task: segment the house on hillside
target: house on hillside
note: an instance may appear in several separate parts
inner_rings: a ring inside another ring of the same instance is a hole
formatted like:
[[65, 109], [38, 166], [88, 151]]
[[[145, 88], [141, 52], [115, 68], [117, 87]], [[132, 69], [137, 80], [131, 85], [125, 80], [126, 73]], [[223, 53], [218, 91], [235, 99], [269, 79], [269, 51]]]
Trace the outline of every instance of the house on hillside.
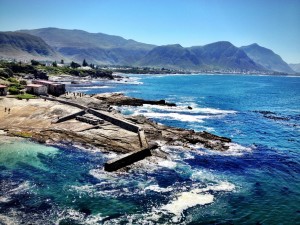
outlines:
[[0, 96], [6, 96], [7, 94], [7, 88], [8, 90], [7, 86], [3, 85], [0, 84]]
[[47, 87], [47, 93], [52, 95], [57, 96], [64, 94], [65, 94], [66, 90], [65, 88], [65, 84], [58, 83], [50, 81], [44, 80], [33, 80], [32, 83], [35, 84], [43, 85]]
[[43, 85], [37, 84], [28, 84], [26, 87], [26, 92], [31, 94], [38, 95], [47, 95], [47, 87]]

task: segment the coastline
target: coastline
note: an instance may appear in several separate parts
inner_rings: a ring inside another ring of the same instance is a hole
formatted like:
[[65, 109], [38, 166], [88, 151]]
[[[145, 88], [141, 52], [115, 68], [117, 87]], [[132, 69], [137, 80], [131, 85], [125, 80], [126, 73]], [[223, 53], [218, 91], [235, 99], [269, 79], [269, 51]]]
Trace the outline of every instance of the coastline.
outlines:
[[[79, 105], [88, 109], [106, 114], [117, 120], [126, 121], [130, 124], [133, 124], [143, 131], [147, 143], [158, 144], [157, 150], [150, 150], [156, 155], [165, 156], [160, 150], [165, 145], [182, 147], [184, 149], [191, 149], [190, 145], [202, 144], [204, 148], [220, 151], [226, 151], [231, 140], [227, 138], [221, 137], [205, 132], [198, 132], [178, 128], [170, 127], [155, 123], [143, 116], [125, 116], [115, 110], [112, 106], [132, 105], [137, 106], [145, 104], [155, 104], [176, 107], [174, 103], [169, 103], [164, 100], [156, 101], [148, 101], [141, 99], [131, 98], [119, 93], [109, 93], [92, 96], [84, 95], [79, 98], [77, 94], [71, 93], [56, 98], [51, 101], [42, 98], [26, 100], [19, 100], [11, 98], [1, 98], [0, 103], [0, 117], [3, 118], [0, 122], [0, 130], [7, 132], [1, 135], [26, 137], [34, 141], [45, 144], [54, 145], [59, 144], [77, 146], [84, 148], [96, 148], [100, 151], [126, 154], [142, 150], [146, 144], [142, 145], [139, 134], [133, 132], [125, 129], [116, 124], [104, 120], [103, 123], [96, 126], [77, 120], [74, 118], [62, 122], [58, 122], [59, 118], [80, 112], [82, 109], [61, 102], [65, 102]], [[5, 107], [11, 109], [10, 113], [5, 112]], [[86, 110], [87, 114], [90, 111]]]

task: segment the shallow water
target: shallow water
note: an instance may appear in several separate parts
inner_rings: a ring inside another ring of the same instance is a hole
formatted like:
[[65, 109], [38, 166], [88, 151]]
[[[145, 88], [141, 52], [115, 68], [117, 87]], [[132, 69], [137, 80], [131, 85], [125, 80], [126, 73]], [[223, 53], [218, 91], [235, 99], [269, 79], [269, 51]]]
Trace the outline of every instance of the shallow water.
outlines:
[[[189, 151], [176, 147], [164, 146], [162, 150], [169, 154], [169, 159], [156, 162], [146, 162], [142, 169], [133, 168], [129, 173], [108, 173], [103, 170], [103, 163], [116, 155], [83, 150], [70, 146], [45, 146], [24, 140], [0, 141], [0, 223], [9, 224], [92, 224], [168, 224], [172, 223], [185, 224], [298, 224], [300, 220], [300, 137], [300, 77], [250, 76], [208, 76], [204, 75], [184, 76], [132, 76], [130, 81], [119, 84], [115, 82], [103, 83], [100, 89], [95, 88], [99, 83], [92, 84], [92, 88], [73, 87], [69, 90], [82, 90], [88, 93], [95, 93], [113, 91], [122, 91], [131, 96], [154, 100], [164, 99], [177, 104], [177, 108], [151, 106], [118, 108], [125, 114], [143, 114], [160, 123], [196, 130], [204, 130], [232, 138], [233, 142], [228, 152], [216, 152], [204, 149], [201, 145], [190, 146], [195, 150]], [[192, 111], [186, 108], [192, 106]]]

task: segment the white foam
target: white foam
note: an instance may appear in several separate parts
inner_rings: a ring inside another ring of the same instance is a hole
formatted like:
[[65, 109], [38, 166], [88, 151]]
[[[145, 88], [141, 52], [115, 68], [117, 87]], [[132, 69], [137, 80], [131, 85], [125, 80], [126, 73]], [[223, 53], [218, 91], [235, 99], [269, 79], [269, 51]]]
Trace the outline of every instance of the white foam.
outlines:
[[230, 192], [234, 190], [235, 189], [235, 185], [231, 183], [227, 182], [220, 182], [219, 184], [215, 185], [210, 185], [205, 188], [196, 189], [192, 190], [197, 193], [201, 193], [209, 191], [223, 191]]
[[117, 179], [117, 175], [113, 173], [109, 173], [104, 171], [104, 169], [93, 169], [89, 171], [90, 176], [91, 175], [100, 181], [107, 180], [113, 180]]
[[218, 180], [218, 178], [212, 171], [205, 169], [197, 171], [196, 171], [192, 173], [191, 178], [191, 180], [195, 181], [208, 182], [214, 181]]
[[231, 114], [236, 113], [236, 111], [230, 110], [224, 110], [212, 108], [202, 108], [198, 107], [198, 105], [194, 103], [189, 104], [192, 108], [193, 109], [188, 109], [188, 104], [187, 106], [185, 102], [184, 104], [177, 106], [168, 106], [154, 105], [144, 104], [143, 107], [145, 109], [156, 109], [165, 111], [176, 112], [186, 112], [195, 114], [196, 113], [211, 114], [215, 115], [226, 114]]
[[209, 118], [209, 116], [195, 115], [190, 115], [175, 113], [157, 113], [151, 112], [153, 113], [141, 113], [145, 116], [151, 118], [161, 118], [175, 120], [186, 122], [197, 122], [201, 123], [205, 121], [202, 120], [205, 119]]
[[160, 185], [151, 185], [147, 187], [146, 186], [145, 190], [150, 190], [161, 193], [169, 192], [173, 190], [174, 189], [170, 187], [166, 188], [162, 188], [158, 186]]
[[106, 158], [110, 159], [114, 159], [114, 158], [118, 157], [118, 154], [114, 153], [115, 152], [110, 152], [110, 153], [105, 155]]
[[203, 144], [197, 143], [199, 144], [194, 145], [195, 148], [197, 148], [197, 150], [196, 154], [203, 155], [213, 155], [232, 156], [243, 156], [244, 154], [252, 151], [252, 148], [243, 146], [239, 144], [235, 143], [226, 143], [225, 146], [229, 147], [228, 150], [222, 151], [218, 151], [214, 150], [206, 149]]
[[80, 88], [85, 89], [101, 89], [110, 88], [114, 88], [110, 86], [80, 86]]
[[169, 160], [161, 160], [163, 161], [159, 161], [158, 164], [158, 165], [162, 167], [166, 167], [172, 169], [176, 167], [177, 163]]
[[72, 219], [79, 222], [79, 223], [83, 223], [88, 225], [92, 225], [97, 224], [105, 218], [106, 217], [102, 217], [100, 213], [99, 214], [91, 215], [86, 216], [85, 214], [80, 212], [73, 209], [68, 209], [61, 213], [61, 214], [59, 217], [58, 221], [55, 222], [55, 224], [60, 224], [61, 221], [68, 218]]
[[10, 201], [12, 199], [10, 197], [6, 196], [0, 196], [0, 203], [5, 203]]
[[15, 219], [16, 218], [6, 216], [1, 214], [0, 215], [0, 224], [11, 225], [17, 225], [21, 223]]
[[222, 182], [216, 185], [211, 185], [204, 188], [193, 189], [193, 190], [187, 192], [183, 192], [179, 193], [175, 199], [168, 204], [161, 207], [161, 209], [165, 210], [177, 216], [173, 218], [173, 222], [177, 222], [180, 218], [183, 211], [189, 208], [193, 207], [197, 205], [204, 205], [212, 203], [214, 200], [214, 195], [206, 192], [211, 191], [224, 191], [229, 192], [234, 190], [236, 186], [228, 182]]
[[29, 181], [26, 181], [22, 183], [17, 187], [8, 191], [8, 194], [15, 194], [25, 191], [29, 190], [31, 187]]
[[240, 156], [244, 155], [245, 152], [249, 152], [253, 150], [249, 147], [245, 147], [236, 143], [229, 143], [225, 145], [229, 147], [229, 149], [223, 152], [222, 151], [222, 155], [235, 156]]
[[232, 114], [236, 113], [236, 111], [230, 110], [225, 110], [210, 108], [196, 108], [193, 110], [199, 113], [212, 114], [218, 115], [216, 114]]
[[[161, 209], [166, 210], [171, 213], [176, 215], [176, 216], [180, 217], [184, 210], [189, 209], [187, 208], [193, 207], [197, 205], [204, 205], [212, 203], [215, 197], [211, 194], [198, 194], [192, 191], [190, 192], [182, 192], [177, 198], [177, 199], [168, 204], [163, 206]], [[176, 222], [177, 218], [173, 218], [173, 222]]]

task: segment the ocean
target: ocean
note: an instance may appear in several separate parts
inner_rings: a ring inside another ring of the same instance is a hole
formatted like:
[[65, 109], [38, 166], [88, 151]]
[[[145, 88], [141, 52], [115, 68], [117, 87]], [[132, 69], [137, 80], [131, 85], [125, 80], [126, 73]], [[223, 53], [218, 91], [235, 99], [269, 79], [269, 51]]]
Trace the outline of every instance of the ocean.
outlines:
[[284, 76], [226, 75], [128, 75], [128, 79], [119, 81], [96, 81], [83, 85], [69, 85], [68, 90], [92, 94], [108, 92], [122, 92], [129, 96], [152, 100], [164, 99], [177, 104], [177, 107], [154, 106], [146, 105], [139, 107], [117, 107], [125, 115], [143, 115], [161, 124], [200, 131], [204, 130], [219, 135], [231, 138], [233, 142], [227, 152], [218, 152], [206, 149], [199, 145], [190, 146], [195, 150], [190, 151], [174, 146], [163, 146], [162, 150], [170, 156], [155, 163], [148, 162], [142, 169], [137, 167], [128, 172], [108, 173], [103, 170], [103, 162], [115, 157], [116, 153], [102, 153], [93, 149], [83, 150], [75, 146], [46, 146], [18, 138], [0, 139], [0, 224], [192, 224], [300, 224], [300, 77]]

